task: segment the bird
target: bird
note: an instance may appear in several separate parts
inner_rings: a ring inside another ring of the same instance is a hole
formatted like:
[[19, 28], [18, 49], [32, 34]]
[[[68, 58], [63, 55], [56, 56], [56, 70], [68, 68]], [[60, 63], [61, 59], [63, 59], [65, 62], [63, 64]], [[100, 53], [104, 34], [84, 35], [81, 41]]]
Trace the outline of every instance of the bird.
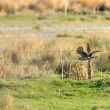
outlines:
[[81, 57], [80, 56], [79, 60], [88, 60], [94, 58], [95, 58], [97, 57], [92, 55], [98, 52], [101, 52], [99, 51], [95, 51], [87, 53], [85, 52], [84, 51], [83, 47], [79, 47], [77, 48], [77, 52]]

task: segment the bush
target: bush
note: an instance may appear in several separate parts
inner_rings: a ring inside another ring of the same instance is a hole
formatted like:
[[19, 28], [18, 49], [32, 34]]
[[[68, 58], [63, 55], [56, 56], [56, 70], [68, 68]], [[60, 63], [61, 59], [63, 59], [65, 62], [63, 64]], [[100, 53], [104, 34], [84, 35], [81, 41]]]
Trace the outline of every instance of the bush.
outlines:
[[[71, 64], [70, 62], [64, 62], [63, 65], [63, 70], [64, 78], [68, 78], [79, 79], [87, 79], [87, 71], [86, 67], [83, 63], [79, 62], [75, 62]], [[62, 72], [62, 64], [60, 64], [56, 69], [57, 73], [61, 74]]]
[[19, 60], [17, 55], [16, 52], [12, 51], [11, 56], [11, 61], [14, 65], [19, 64]]
[[99, 57], [96, 59], [95, 63], [96, 69], [102, 72], [109, 71], [110, 71], [110, 53], [108, 52], [104, 52], [106, 53], [101, 53]]
[[42, 68], [48, 70], [54, 70], [54, 68], [56, 68], [57, 63], [57, 59], [55, 55], [53, 54], [44, 54], [42, 55], [38, 58], [33, 58], [30, 62], [30, 64], [35, 65], [36, 65], [40, 68]]

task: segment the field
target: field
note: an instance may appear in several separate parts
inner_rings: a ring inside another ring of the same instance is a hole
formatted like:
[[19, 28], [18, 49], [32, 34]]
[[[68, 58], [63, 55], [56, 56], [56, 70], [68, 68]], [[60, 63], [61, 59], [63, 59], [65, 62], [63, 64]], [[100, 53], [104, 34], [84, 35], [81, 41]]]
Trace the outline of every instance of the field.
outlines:
[[[32, 30], [28, 31], [29, 30], [24, 30], [20, 31], [20, 34], [18, 34], [18, 31], [14, 30], [8, 31], [10, 30], [0, 30], [0, 35], [3, 35], [7, 37], [11, 36], [15, 36], [15, 37], [19, 38], [19, 37], [24, 35], [26, 37], [32, 37], [32, 35], [38, 38], [39, 38], [40, 34], [44, 33], [45, 27], [54, 26], [61, 26], [65, 27], [73, 25], [76, 26], [108, 26], [110, 23], [109, 17], [110, 19], [109, 13], [107, 14], [88, 15], [78, 14], [68, 13], [68, 16], [66, 16], [63, 14], [59, 12], [60, 13], [51, 14], [49, 10], [49, 12], [45, 12], [39, 20], [39, 14], [37, 13], [31, 12], [33, 11], [27, 11], [26, 9], [26, 11], [18, 13], [19, 14], [5, 16], [1, 17], [0, 18], [0, 25], [3, 26], [18, 26], [19, 23], [19, 26], [32, 26], [33, 28]], [[107, 37], [110, 33], [109, 29], [103, 29], [105, 30], [98, 29], [100, 30], [77, 30], [79, 31], [75, 30], [56, 30], [52, 32], [53, 33], [57, 33], [57, 35], [62, 34], [69, 33], [72, 37], [79, 36], [84, 36]], [[52, 33], [50, 31], [45, 34], [48, 34], [48, 35]], [[53, 39], [53, 36], [49, 37], [51, 38], [52, 37]], [[44, 34], [42, 36], [46, 35]], [[24, 14], [27, 13], [26, 15]], [[44, 38], [46, 37], [42, 37]], [[48, 38], [47, 36], [46, 38]]]
[[[5, 104], [13, 106], [13, 110], [69, 110], [109, 110], [110, 108], [110, 104], [109, 106], [110, 100], [109, 101], [110, 95], [110, 81], [108, 80], [88, 81], [77, 81], [70, 79], [62, 80], [58, 78], [43, 78], [39, 79], [31, 79], [27, 80], [13, 79], [9, 79], [1, 80], [0, 83], [0, 95], [2, 95], [4, 97], [9, 97], [10, 95], [10, 98], [8, 98], [8, 103]], [[11, 102], [11, 98], [14, 98], [13, 101]], [[1, 106], [2, 107], [6, 106], [5, 105]], [[1, 101], [0, 105], [2, 103]]]
[[[62, 7], [57, 9], [53, 12], [50, 6], [50, 9], [46, 8], [47, 10], [39, 12], [27, 9], [26, 7], [21, 11], [17, 11], [13, 13], [10, 13], [4, 16], [0, 16], [0, 110], [110, 110], [110, 36], [110, 29], [75, 29], [71, 29], [71, 26], [77, 27], [92, 26], [110, 26], [110, 16], [109, 7], [104, 4], [105, 8], [108, 10], [104, 12], [91, 13], [85, 12], [87, 13], [81, 12], [83, 11], [77, 13], [70, 10], [69, 11], [66, 16], [62, 11]], [[80, 56], [77, 52], [78, 47], [82, 46], [87, 53], [87, 43], [91, 44], [91, 51], [101, 51], [95, 55], [97, 56], [91, 61], [92, 69], [92, 79], [88, 81], [87, 66], [88, 62], [78, 60]], [[33, 28], [29, 30], [22, 30], [21, 25], [22, 26], [29, 26]], [[6, 12], [14, 11], [12, 7], [8, 7]], [[14, 29], [2, 29], [3, 26], [7, 27], [10, 26]], [[17, 30], [12, 27], [20, 26], [21, 30]], [[54, 30], [49, 30], [50, 26]], [[69, 28], [68, 30], [62, 28]], [[5, 9], [4, 7], [1, 8]]]
[[[64, 51], [70, 51], [69, 57], [64, 53], [65, 59], [64, 57], [64, 61], [69, 60], [73, 59], [73, 63], [77, 61], [77, 57], [76, 48], [80, 45], [84, 46], [85, 48], [85, 42], [87, 42], [90, 38], [92, 43], [92, 48], [93, 50], [98, 49], [104, 50], [102, 54], [102, 52], [98, 55], [98, 59], [96, 59], [96, 63], [92, 62], [94, 70], [94, 79], [90, 81], [88, 80], [74, 80], [74, 78], [67, 78], [62, 80], [61, 77], [61, 73], [58, 74], [54, 73], [54, 69], [51, 70], [51, 66], [49, 66], [46, 70], [42, 64], [41, 66], [41, 70], [36, 70], [37, 64], [34, 65], [29, 65], [29, 62], [26, 61], [28, 58], [24, 58], [22, 53], [21, 52], [21, 58], [17, 55], [20, 62], [22, 57], [23, 62], [24, 61], [22, 65], [19, 63], [17, 65], [13, 66], [14, 63], [13, 60], [1, 70], [5, 75], [5, 77], [1, 75], [0, 84], [0, 104], [1, 110], [6, 110], [4, 109], [11, 110], [65, 110], [109, 110], [110, 108], [109, 104], [110, 102], [110, 92], [109, 69], [109, 56], [105, 55], [110, 52], [109, 51], [110, 44], [109, 41], [109, 37], [105, 38], [99, 37], [92, 37], [94, 38], [79, 36], [78, 38], [77, 36], [72, 38], [71, 37], [67, 38], [61, 38], [46, 40], [35, 39], [31, 38], [27, 39], [21, 38], [20, 39], [16, 38], [11, 39], [1, 38], [0, 43], [0, 47], [4, 50], [6, 50], [9, 57], [6, 57], [6, 61], [7, 63], [11, 56], [13, 51], [15, 52], [19, 51], [19, 46], [21, 46], [20, 51], [24, 52], [23, 53], [28, 52], [29, 54], [29, 59], [31, 60], [34, 58], [38, 58], [34, 55], [29, 53], [39, 51], [46, 52], [55, 50], [60, 51], [62, 46]], [[50, 65], [53, 65], [55, 69], [59, 63], [59, 57], [56, 53], [54, 54], [49, 54], [48, 52], [48, 56], [53, 59], [54, 58], [57, 63], [51, 62], [50, 63]], [[42, 58], [47, 58], [47, 60], [39, 59], [39, 62], [47, 61], [52, 61], [48, 59], [47, 54], [40, 54]], [[30, 68], [33, 66], [35, 72], [34, 76]], [[25, 72], [23, 71], [27, 68], [29, 69]], [[26, 48], [23, 48], [23, 44], [25, 46], [26, 44]], [[66, 73], [70, 72], [67, 69]], [[100, 67], [97, 67], [97, 62], [99, 66]], [[1, 55], [3, 55], [3, 52], [1, 52]], [[23, 68], [20, 68], [20, 64], [22, 67]], [[27, 64], [23, 66], [24, 63]], [[15, 59], [15, 63], [16, 65], [16, 60]], [[81, 63], [85, 64], [84, 62]], [[32, 47], [35, 46], [35, 48]], [[80, 65], [77, 66], [80, 67]], [[41, 45], [40, 47], [38, 46]], [[105, 57], [102, 56], [104, 55]]]

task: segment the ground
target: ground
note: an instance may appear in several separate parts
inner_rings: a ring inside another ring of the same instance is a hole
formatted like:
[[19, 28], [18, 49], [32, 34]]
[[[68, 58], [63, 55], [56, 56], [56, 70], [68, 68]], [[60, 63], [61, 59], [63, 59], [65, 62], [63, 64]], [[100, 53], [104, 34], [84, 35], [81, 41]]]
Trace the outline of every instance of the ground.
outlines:
[[[9, 94], [13, 96], [14, 97], [13, 108], [14, 106], [13, 110], [17, 110], [21, 108], [18, 108], [24, 104], [26, 106], [31, 106], [29, 107], [33, 109], [31, 110], [109, 110], [110, 108], [110, 104], [109, 106], [110, 100], [110, 82], [109, 80], [87, 81], [78, 81], [70, 79], [66, 79], [62, 80], [59, 78], [55, 78], [51, 79], [47, 78], [43, 78], [39, 79], [29, 79], [25, 80], [15, 79], [10, 79], [0, 80], [0, 95], [3, 96]], [[92, 108], [97, 108], [95, 109]]]
[[[95, 80], [90, 81], [86, 80], [80, 80], [66, 79], [62, 80], [57, 76], [53, 78], [54, 77], [43, 78], [39, 78], [19, 79], [21, 78], [10, 76], [12, 77], [2, 79], [1, 77], [0, 82], [0, 107], [3, 107], [2, 109], [0, 108], [0, 110], [6, 110], [4, 109], [7, 104], [8, 103], [2, 103], [4, 99], [4, 96], [7, 100], [8, 94], [13, 99], [15, 100], [11, 102], [11, 100], [9, 97], [8, 102], [12, 104], [12, 110], [110, 110], [110, 81], [109, 79]], [[65, 16], [61, 13], [55, 13], [54, 15], [48, 14], [50, 13], [45, 14], [40, 19], [38, 14], [31, 12], [24, 12], [28, 14], [25, 14], [19, 13], [15, 15], [9, 15], [4, 17], [0, 17], [0, 25], [30, 25], [34, 27], [34, 29], [30, 31], [21, 31], [23, 32], [15, 31], [0, 31], [0, 35], [3, 35], [14, 34], [15, 38], [6, 39], [1, 37], [0, 42], [0, 46], [2, 49], [12, 47], [16, 40], [17, 41], [22, 41], [22, 38], [18, 40], [16, 36], [20, 34], [23, 35], [26, 33], [28, 34], [35, 33], [42, 31], [42, 27], [46, 26], [59, 25], [63, 26], [70, 25], [110, 25], [110, 15], [108, 14], [101, 15], [101, 14], [97, 15], [93, 15], [71, 14], [71, 13], [67, 16]], [[108, 30], [103, 30], [77, 31], [73, 31], [69, 30], [71, 31], [66, 31], [66, 33], [67, 34], [72, 37], [68, 39], [57, 39], [48, 42], [47, 47], [42, 49], [60, 49], [61, 45], [62, 44], [66, 50], [70, 47], [71, 47], [75, 50], [71, 50], [75, 52], [76, 46], [83, 45], [83, 41], [89, 36], [90, 37], [94, 37], [95, 46], [99, 49], [106, 49], [108, 53], [109, 43], [106, 45], [106, 40], [102, 39], [96, 39], [95, 37], [101, 37], [105, 38], [105, 37], [109, 38], [110, 31]], [[60, 31], [59, 30], [58, 35], [64, 35], [65, 31]], [[99, 43], [101, 45], [96, 45]], [[23, 108], [27, 108], [28, 109], [23, 109]], [[97, 71], [96, 71], [98, 75], [99, 75]]]
[[[18, 36], [22, 35], [21, 34], [27, 37], [33, 37], [29, 34], [33, 34], [37, 36], [35, 37], [39, 37], [39, 34], [41, 34], [41, 33], [37, 34], [37, 32], [43, 32], [44, 27], [47, 26], [61, 26], [59, 25], [66, 27], [66, 25], [71, 26], [71, 25], [78, 26], [86, 26], [84, 25], [91, 26], [105, 26], [110, 24], [110, 16], [109, 14], [105, 14], [89, 15], [77, 14], [69, 13], [66, 17], [64, 14], [60, 13], [56, 13], [52, 15], [52, 14], [48, 12], [49, 13], [44, 13], [41, 18], [40, 20], [39, 18], [39, 14], [32, 12], [28, 11], [26, 11], [22, 13], [18, 13], [14, 15], [9, 15], [4, 17], [0, 17], [0, 24], [1, 26], [5, 25], [13, 25], [18, 26], [18, 23], [21, 27], [23, 24], [23, 26], [27, 25], [29, 26], [33, 26], [33, 30], [28, 31], [21, 31], [19, 34], [19, 31], [0, 31], [0, 35], [11, 35], [13, 34], [16, 38], [16, 34]], [[57, 30], [53, 32], [59, 34], [69, 33], [72, 37], [79, 36], [92, 36], [107, 37], [110, 33], [109, 29], [105, 30], [92, 30], [86, 31], [88, 30], [84, 30], [76, 31], [78, 30], [72, 31], [73, 30], [67, 31], [59, 31]], [[43, 37], [45, 34], [44, 32]], [[49, 34], [51, 34], [50, 32]]]

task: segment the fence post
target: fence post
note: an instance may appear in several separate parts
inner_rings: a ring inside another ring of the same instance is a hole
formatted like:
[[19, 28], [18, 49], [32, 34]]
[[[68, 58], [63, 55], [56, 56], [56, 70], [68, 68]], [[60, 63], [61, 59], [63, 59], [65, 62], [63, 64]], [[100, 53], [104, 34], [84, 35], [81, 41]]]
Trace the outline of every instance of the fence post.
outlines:
[[[88, 79], [91, 80], [92, 79], [91, 68], [91, 59], [88, 59]], [[87, 53], [90, 53], [91, 51], [90, 45], [91, 44], [87, 43]]]
[[100, 77], [102, 80], [102, 70], [101, 68], [101, 73]]
[[63, 53], [62, 49], [62, 45], [61, 48], [60, 52], [61, 62], [61, 77], [63, 80], [64, 76], [64, 67], [63, 59], [63, 55], [62, 51]]
[[72, 64], [70, 62], [70, 68], [69, 68], [70, 70], [69, 75], [69, 79], [71, 77], [72, 69]]
[[61, 63], [62, 67], [62, 80], [64, 77], [64, 70], [63, 59]]

